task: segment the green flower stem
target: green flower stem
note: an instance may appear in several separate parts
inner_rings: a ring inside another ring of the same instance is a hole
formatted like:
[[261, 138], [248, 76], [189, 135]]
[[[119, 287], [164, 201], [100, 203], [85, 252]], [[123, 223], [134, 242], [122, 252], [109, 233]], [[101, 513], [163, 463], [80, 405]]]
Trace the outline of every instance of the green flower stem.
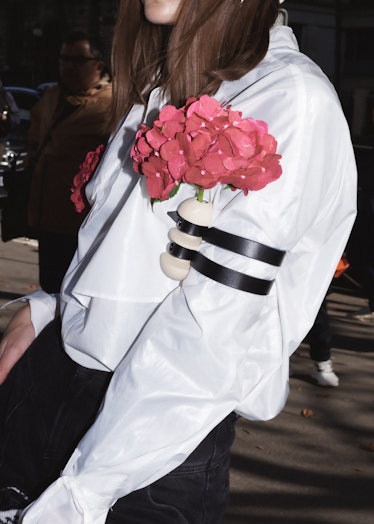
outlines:
[[203, 188], [199, 187], [197, 193], [197, 201], [199, 202], [203, 202], [204, 190]]

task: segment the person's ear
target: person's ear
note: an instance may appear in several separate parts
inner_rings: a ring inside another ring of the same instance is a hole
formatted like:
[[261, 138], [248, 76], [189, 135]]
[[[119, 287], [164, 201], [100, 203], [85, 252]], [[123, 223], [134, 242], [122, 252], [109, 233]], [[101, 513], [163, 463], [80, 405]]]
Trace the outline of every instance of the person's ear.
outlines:
[[105, 67], [105, 65], [103, 61], [97, 61], [96, 66], [97, 71], [101, 73], [102, 73]]

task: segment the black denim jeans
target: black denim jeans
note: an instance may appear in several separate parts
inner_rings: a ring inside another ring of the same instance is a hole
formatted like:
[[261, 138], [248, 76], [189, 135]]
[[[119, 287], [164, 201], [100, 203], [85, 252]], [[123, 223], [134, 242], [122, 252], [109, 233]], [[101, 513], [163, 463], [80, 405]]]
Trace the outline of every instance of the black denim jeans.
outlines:
[[108, 513], [106, 524], [222, 524], [229, 494], [229, 480], [230, 448], [234, 439], [237, 416], [233, 412], [215, 427], [183, 464], [164, 477], [143, 489], [138, 490], [119, 500]]
[[56, 320], [48, 325], [37, 338], [11, 372], [4, 384], [0, 388], [0, 488], [15, 486], [32, 499], [36, 498], [59, 474], [77, 444], [94, 420], [111, 377], [110, 373], [85, 368], [72, 361], [62, 348], [60, 333], [60, 321]]
[[[62, 349], [59, 321], [54, 321], [46, 327], [14, 368], [5, 382], [0, 388], [0, 489], [13, 486], [33, 500], [57, 477], [79, 441], [94, 421], [112, 374], [88, 369], [73, 362]], [[236, 414], [230, 414], [210, 433], [182, 465], [158, 481], [119, 500], [108, 513], [107, 524], [121, 523], [128, 524], [221, 524], [229, 492], [229, 455], [235, 432]]]

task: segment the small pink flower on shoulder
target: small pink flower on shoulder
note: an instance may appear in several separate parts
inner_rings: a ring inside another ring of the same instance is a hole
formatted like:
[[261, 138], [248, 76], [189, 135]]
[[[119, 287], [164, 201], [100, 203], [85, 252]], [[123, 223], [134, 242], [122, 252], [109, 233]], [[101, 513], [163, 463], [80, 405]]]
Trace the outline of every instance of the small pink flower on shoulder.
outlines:
[[87, 184], [92, 177], [101, 158], [104, 151], [104, 144], [102, 144], [97, 147], [95, 151], [91, 151], [87, 153], [84, 161], [79, 167], [79, 172], [74, 176], [70, 199], [73, 203], [77, 212], [80, 213], [89, 205], [85, 196], [84, 190]]

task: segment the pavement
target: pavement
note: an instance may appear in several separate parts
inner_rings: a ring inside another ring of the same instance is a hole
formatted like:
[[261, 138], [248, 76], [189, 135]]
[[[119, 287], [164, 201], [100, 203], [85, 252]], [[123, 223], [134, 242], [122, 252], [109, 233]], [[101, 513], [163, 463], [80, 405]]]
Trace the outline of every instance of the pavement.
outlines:
[[[346, 275], [335, 281], [327, 301], [333, 336], [333, 353], [334, 367], [340, 379], [339, 388], [323, 388], [316, 385], [310, 376], [312, 368], [307, 346], [303, 343], [291, 359], [294, 373], [290, 380], [290, 394], [287, 404], [279, 416], [268, 422], [252, 422], [240, 419], [232, 452], [231, 485], [230, 502], [226, 513], [225, 524], [374, 524], [374, 407], [373, 384], [374, 362], [374, 324], [365, 325], [349, 316], [367, 304], [362, 291], [349, 274]], [[0, 306], [10, 300], [38, 288], [37, 243], [22, 239], [5, 243], [0, 242]], [[2, 331], [19, 304], [14, 304], [0, 311], [0, 333]]]

